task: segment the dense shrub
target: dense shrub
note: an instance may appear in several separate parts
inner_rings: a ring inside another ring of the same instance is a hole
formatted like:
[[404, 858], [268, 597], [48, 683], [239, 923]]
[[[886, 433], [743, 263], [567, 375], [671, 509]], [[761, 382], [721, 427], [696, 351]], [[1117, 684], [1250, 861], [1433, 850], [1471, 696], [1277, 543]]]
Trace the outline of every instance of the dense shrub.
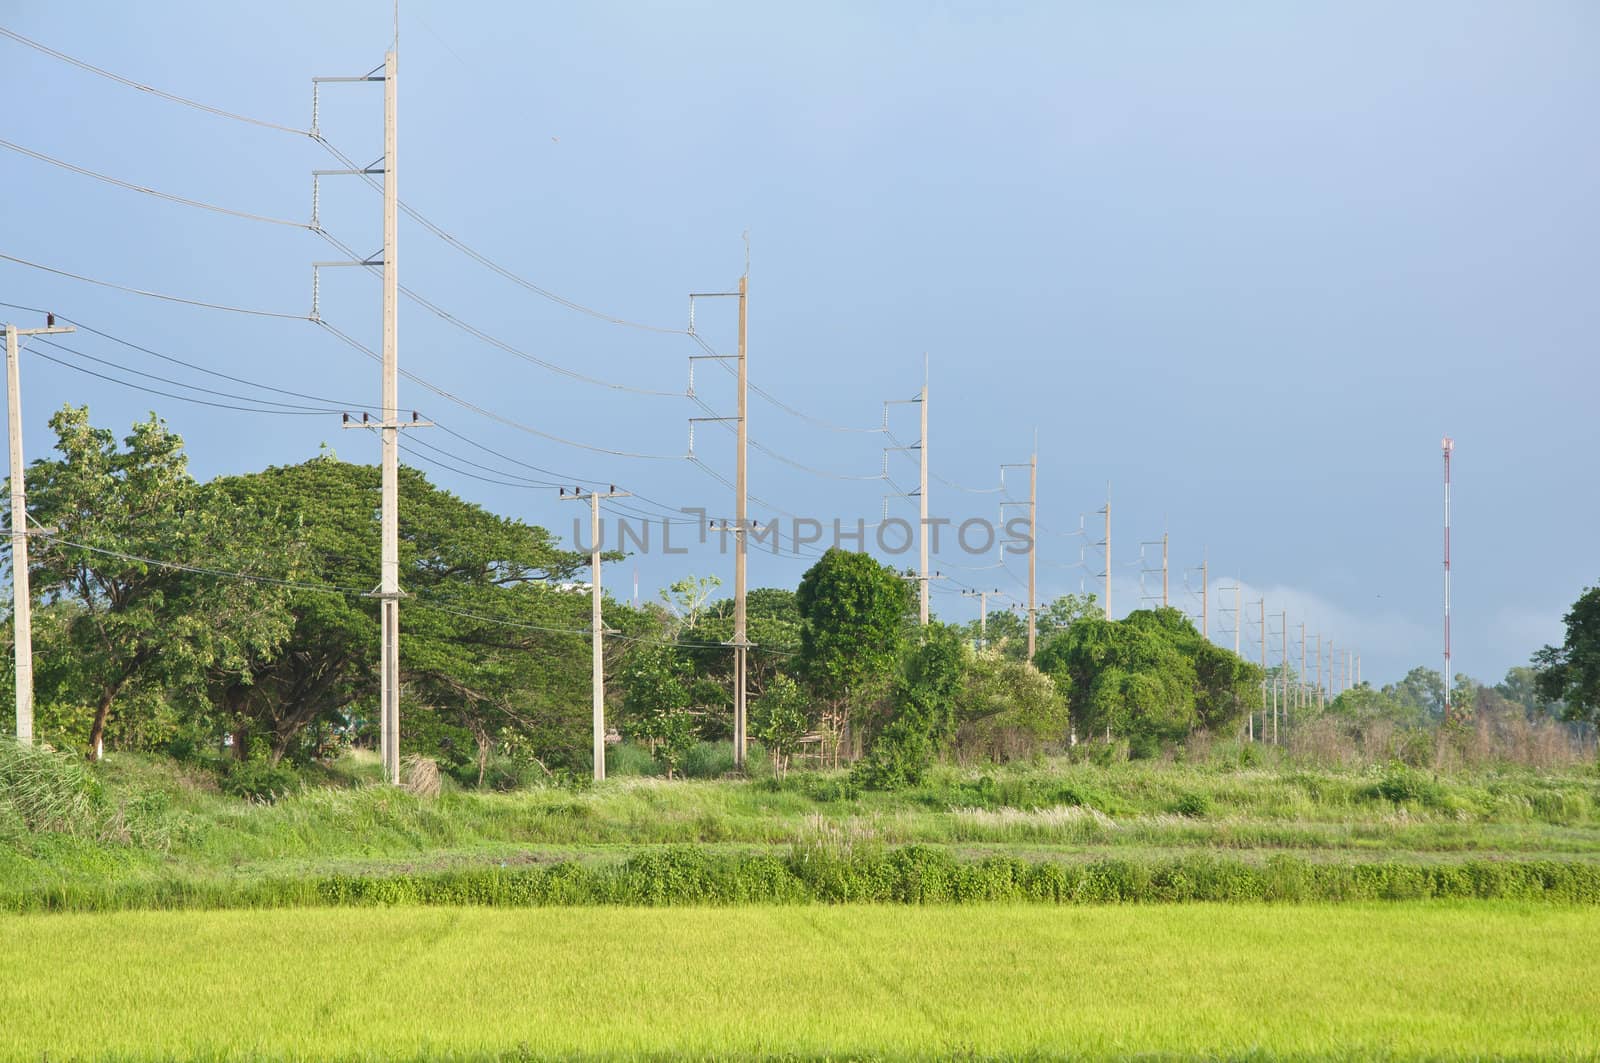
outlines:
[[253, 758], [248, 760], [230, 762], [221, 780], [221, 788], [227, 793], [251, 800], [271, 802], [299, 788], [299, 780], [294, 770], [284, 762], [273, 764], [265, 758]]
[[452, 905], [547, 906], [603, 904], [652, 906], [823, 903], [963, 904], [988, 902], [1070, 904], [1225, 902], [1302, 902], [1502, 899], [1600, 905], [1600, 865], [1557, 861], [1483, 861], [1430, 865], [1396, 861], [1366, 864], [1327, 864], [1279, 856], [1262, 865], [1201, 855], [1156, 862], [1109, 858], [1085, 864], [1000, 857], [965, 862], [941, 847], [835, 848], [814, 845], [795, 848], [787, 858], [761, 854], [717, 854], [692, 846], [675, 846], [638, 854], [621, 863], [496, 866], [382, 876], [351, 874], [264, 880], [127, 880], [85, 884], [54, 883], [0, 894], [0, 910], [103, 910], [145, 908], [223, 908], [340, 905]]

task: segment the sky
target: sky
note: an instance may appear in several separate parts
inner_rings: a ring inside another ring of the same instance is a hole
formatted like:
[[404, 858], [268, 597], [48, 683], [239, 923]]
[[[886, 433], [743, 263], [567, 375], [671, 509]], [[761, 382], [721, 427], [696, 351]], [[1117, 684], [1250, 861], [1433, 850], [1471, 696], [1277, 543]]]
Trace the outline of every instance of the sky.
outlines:
[[[572, 537], [577, 511], [552, 484], [617, 485], [631, 513], [732, 515], [732, 423], [689, 421], [736, 412], [728, 361], [691, 360], [736, 349], [736, 300], [698, 300], [690, 338], [688, 293], [730, 291], [747, 265], [751, 517], [780, 520], [780, 554], [752, 553], [751, 585], [794, 586], [817, 549], [790, 550], [792, 521], [916, 519], [917, 452], [917, 405], [927, 363], [931, 516], [990, 520], [1026, 494], [1026, 469], [999, 470], [1038, 452], [1039, 598], [1102, 589], [1101, 506], [1112, 493], [1112, 608], [1118, 614], [1160, 597], [1159, 539], [1170, 541], [1169, 600], [1198, 615], [1201, 561], [1208, 562], [1210, 635], [1231, 643], [1236, 582], [1246, 653], [1257, 655], [1264, 610], [1276, 662], [1285, 612], [1295, 660], [1301, 628], [1362, 654], [1362, 679], [1382, 683], [1441, 660], [1441, 435], [1454, 436], [1454, 621], [1456, 669], [1491, 682], [1562, 633], [1562, 615], [1600, 568], [1585, 532], [1600, 516], [1588, 469], [1594, 451], [1600, 144], [1589, 132], [1600, 100], [1600, 10], [1587, 3], [909, 3], [533, 5], [405, 0], [399, 17], [398, 189], [405, 204], [512, 275], [504, 276], [403, 217], [396, 259], [400, 282], [479, 334], [402, 300], [399, 364], [460, 403], [406, 379], [399, 402], [443, 427], [405, 432], [406, 459], [459, 496]], [[376, 438], [341, 430], [337, 410], [378, 406], [378, 366], [312, 321], [312, 263], [348, 257], [309, 231], [313, 170], [342, 166], [309, 137], [187, 108], [0, 37], [5, 142], [127, 183], [299, 226], [207, 212], [0, 150], [6, 204], [0, 254], [121, 285], [281, 318], [155, 300], [0, 260], [0, 302], [55, 311], [103, 333], [253, 384], [232, 383], [88, 332], [60, 339], [77, 354], [30, 342], [21, 362], [25, 453], [48, 451], [50, 412], [72, 402], [119, 432], [154, 409], [183, 435], [200, 478], [307, 460], [325, 446], [348, 460], [376, 462]], [[381, 65], [394, 31], [389, 3], [2, 3], [0, 26], [133, 81], [296, 131], [311, 125], [312, 76], [362, 75]], [[670, 556], [659, 542], [607, 571], [612, 592], [646, 598], [687, 573], [732, 581], [732, 557], [676, 524]], [[977, 613], [964, 588], [1026, 594], [1023, 558], [950, 548], [932, 561], [934, 614], [963, 622]], [[381, 85], [331, 82], [319, 90], [318, 131], [363, 166], [383, 155]], [[380, 285], [361, 268], [320, 270], [319, 316], [366, 347], [379, 345]], [[381, 199], [357, 177], [319, 180], [319, 222], [360, 255], [381, 251]], [[133, 389], [126, 383], [250, 409], [226, 409]], [[38, 315], [0, 306], [23, 327]]]

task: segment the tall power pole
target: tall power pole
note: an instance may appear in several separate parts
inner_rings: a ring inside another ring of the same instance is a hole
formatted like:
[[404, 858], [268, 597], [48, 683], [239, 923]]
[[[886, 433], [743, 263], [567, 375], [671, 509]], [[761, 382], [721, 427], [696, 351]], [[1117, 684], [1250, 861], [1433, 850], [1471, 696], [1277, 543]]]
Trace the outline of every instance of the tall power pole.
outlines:
[[1296, 688], [1296, 709], [1303, 709], [1305, 705], [1306, 653], [1306, 626], [1304, 620], [1300, 624], [1300, 665]]
[[735, 658], [734, 738], [735, 767], [744, 769], [747, 749], [747, 606], [747, 398], [748, 384], [747, 363], [748, 277], [747, 273], [740, 278], [738, 304], [737, 384], [737, 448], [735, 518], [735, 602], [733, 639]]
[[1235, 656], [1241, 656], [1241, 637], [1243, 620], [1242, 605], [1242, 576], [1236, 580], [1234, 588], [1235, 595], [1234, 618], [1234, 650]]
[[1030, 541], [1028, 556], [1028, 609], [1027, 652], [1028, 660], [1033, 661], [1036, 645], [1036, 622], [1037, 618], [1036, 571], [1038, 533], [1037, 516], [1037, 472], [1038, 458], [1036, 433], [1033, 451], [1030, 458], [1030, 488], [1029, 511]]
[[1161, 541], [1162, 551], [1162, 607], [1167, 608], [1169, 604], [1169, 536], [1165, 530]]
[[[745, 763], [747, 739], [747, 651], [750, 645], [747, 635], [747, 520], [748, 382], [747, 359], [748, 309], [748, 250], [745, 274], [740, 277], [738, 291], [690, 292], [690, 333], [694, 334], [694, 302], [701, 298], [737, 297], [738, 303], [738, 333], [736, 361], [737, 400], [736, 437], [735, 516], [734, 631], [730, 645], [734, 651], [734, 753], [736, 766], [742, 769]], [[690, 417], [690, 451], [693, 455], [693, 423], [700, 421], [728, 421], [728, 417]], [[712, 353], [702, 357], [724, 360], [729, 356]]]
[[591, 572], [592, 709], [593, 778], [597, 781], [606, 779], [605, 744], [603, 636], [604, 630], [602, 615], [602, 579], [600, 505], [601, 499], [629, 497], [629, 492], [618, 492], [613, 484], [607, 492], [583, 491], [575, 486], [570, 496], [563, 487], [559, 497], [563, 500], [586, 500], [590, 503]]
[[979, 599], [980, 626], [979, 649], [987, 648], [986, 622], [987, 618], [987, 599], [992, 594], [998, 595], [1002, 592], [996, 587], [993, 591], [981, 590], [964, 590], [960, 592], [962, 597]]
[[929, 547], [929, 468], [928, 445], [928, 374], [927, 359], [925, 354], [925, 376], [919, 399], [920, 417], [919, 461], [919, 527], [918, 531], [919, 565], [919, 623], [926, 628], [930, 618]]
[[[1283, 714], [1286, 718], [1287, 714], [1289, 687], [1288, 658], [1288, 640], [1287, 613], [1285, 609], [1280, 613], [1281, 655], [1281, 694], [1280, 699], [1282, 706]], [[1278, 721], [1279, 711], [1275, 706], [1273, 725], [1273, 744], [1278, 744]]]
[[399, 712], [400, 690], [399, 604], [404, 595], [399, 582], [398, 533], [398, 430], [428, 424], [415, 418], [403, 424], [399, 419], [397, 341], [398, 276], [397, 103], [397, 51], [392, 48], [386, 54], [381, 78], [375, 72], [356, 77], [318, 77], [312, 82], [384, 82], [384, 152], [381, 170], [374, 168], [314, 171], [314, 175], [337, 174], [369, 175], [380, 171], [383, 177], [383, 248], [381, 264], [370, 260], [318, 263], [314, 266], [382, 266], [382, 333], [381, 418], [375, 426], [365, 419], [356, 424], [346, 415], [346, 428], [377, 428], [381, 442], [381, 550], [380, 583], [372, 596], [380, 601], [380, 747], [386, 781], [399, 782]]
[[8, 322], [5, 327], [11, 503], [11, 526], [15, 671], [16, 738], [20, 744], [31, 745], [33, 738], [33, 669], [31, 635], [31, 600], [26, 499], [20, 390], [20, 336], [72, 333], [75, 327], [54, 325], [54, 315], [49, 315], [46, 328], [20, 329]]
[[381, 485], [382, 536], [380, 596], [382, 624], [381, 680], [380, 693], [388, 741], [385, 754], [386, 775], [391, 783], [399, 782], [399, 619], [398, 498], [397, 302], [398, 298], [397, 229], [397, 54], [392, 50], [386, 53], [384, 84], [383, 277], [382, 282], [383, 330]]
[[1323, 692], [1322, 647], [1322, 636], [1320, 632], [1315, 635], [1316, 647], [1315, 655], [1316, 671], [1316, 682], [1317, 699], [1319, 710], [1324, 706]]
[[1202, 586], [1201, 590], [1202, 606], [1202, 638], [1209, 642], [1209, 621], [1208, 598], [1209, 593], [1208, 570], [1208, 556], [1204, 553], [1201, 568]]
[[1443, 565], [1443, 613], [1444, 719], [1446, 723], [1450, 722], [1452, 707], [1452, 688], [1453, 682], [1451, 632], [1451, 462], [1454, 445], [1453, 439], [1446, 435], [1442, 440], [1444, 482]]
[[1262, 706], [1263, 710], [1261, 739], [1265, 742], [1266, 736], [1267, 681], [1266, 679], [1267, 661], [1266, 651], [1267, 635], [1266, 617], [1263, 598], [1258, 600], [1259, 618], [1260, 650], [1260, 662], [1263, 673], [1262, 690]]
[[1112, 619], [1112, 581], [1111, 510], [1111, 485], [1108, 480], [1105, 507], [1100, 511], [1104, 516], [1104, 538], [1102, 542], [1105, 569], [1104, 574], [1104, 618], [1108, 621]]

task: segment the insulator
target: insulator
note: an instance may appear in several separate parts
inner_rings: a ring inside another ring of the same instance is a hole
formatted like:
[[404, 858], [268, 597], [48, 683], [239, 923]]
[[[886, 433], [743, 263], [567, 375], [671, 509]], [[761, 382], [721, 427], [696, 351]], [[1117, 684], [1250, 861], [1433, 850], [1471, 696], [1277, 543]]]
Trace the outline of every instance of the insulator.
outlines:
[[314, 81], [313, 84], [313, 95], [311, 120], [309, 132], [313, 138], [320, 138], [318, 126], [319, 110], [319, 96], [320, 84]]

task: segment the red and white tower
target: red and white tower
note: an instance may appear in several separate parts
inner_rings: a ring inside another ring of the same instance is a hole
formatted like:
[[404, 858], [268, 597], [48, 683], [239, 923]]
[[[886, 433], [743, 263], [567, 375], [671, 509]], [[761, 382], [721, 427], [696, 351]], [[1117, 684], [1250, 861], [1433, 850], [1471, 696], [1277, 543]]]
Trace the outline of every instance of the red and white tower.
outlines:
[[1452, 705], [1451, 701], [1453, 681], [1451, 635], [1451, 461], [1454, 445], [1453, 438], [1446, 436], [1442, 441], [1444, 479], [1443, 598], [1443, 613], [1444, 717], [1446, 724], [1450, 721]]

